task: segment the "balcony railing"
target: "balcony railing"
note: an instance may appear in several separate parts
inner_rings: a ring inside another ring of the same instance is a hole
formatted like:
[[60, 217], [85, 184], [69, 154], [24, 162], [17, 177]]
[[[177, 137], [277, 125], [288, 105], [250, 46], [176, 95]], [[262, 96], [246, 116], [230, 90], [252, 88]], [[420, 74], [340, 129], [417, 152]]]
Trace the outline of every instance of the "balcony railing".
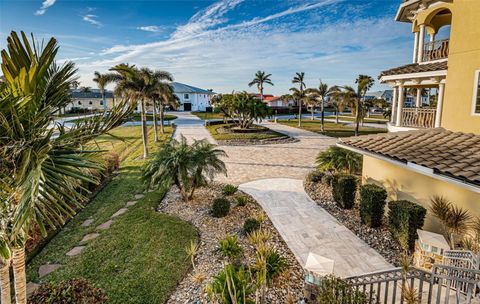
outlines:
[[427, 61], [432, 61], [441, 59], [448, 58], [449, 48], [449, 39], [442, 39], [444, 40], [439, 40], [431, 42], [428, 42], [424, 44], [423, 55], [422, 61], [426, 62]]
[[401, 123], [401, 127], [425, 128], [433, 128], [435, 124], [435, 120], [436, 110], [435, 108], [402, 108]]

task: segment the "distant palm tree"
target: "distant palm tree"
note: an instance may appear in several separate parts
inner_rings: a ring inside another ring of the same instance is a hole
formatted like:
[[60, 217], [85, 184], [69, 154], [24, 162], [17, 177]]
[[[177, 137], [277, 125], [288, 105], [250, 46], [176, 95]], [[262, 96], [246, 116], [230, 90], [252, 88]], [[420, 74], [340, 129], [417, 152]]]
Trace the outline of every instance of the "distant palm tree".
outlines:
[[306, 87], [304, 80], [305, 76], [305, 73], [303, 72], [297, 72], [292, 81], [293, 84], [298, 84], [299, 86], [299, 91], [298, 89], [299, 94], [302, 98], [299, 99], [299, 107], [298, 122], [298, 126], [301, 127], [302, 104], [302, 101], [304, 97], [304, 91]]
[[274, 85], [269, 77], [273, 74], [266, 74], [266, 72], [262, 71], [257, 71], [253, 80], [248, 84], [250, 87], [254, 85], [257, 85], [258, 90], [259, 90], [261, 101], [263, 101], [263, 96], [264, 84]]
[[158, 97], [156, 98], [160, 111], [160, 115], [161, 131], [162, 135], [165, 131], [164, 130], [164, 115], [165, 107], [168, 106], [175, 108], [179, 106], [179, 100], [178, 96], [174, 93], [174, 89], [173, 88], [170, 84], [165, 84], [163, 83], [157, 87], [155, 93]]
[[[324, 106], [326, 101], [328, 97], [332, 95], [333, 91], [334, 90], [331, 89], [335, 87], [329, 87], [328, 84], [324, 83], [320, 80], [320, 83], [318, 88], [310, 88], [306, 90], [307, 94], [311, 95], [314, 99], [320, 103], [321, 113], [321, 132], [325, 132], [324, 123], [324, 119], [325, 113]], [[314, 116], [313, 109], [312, 110], [312, 121]]]
[[339, 113], [344, 111], [344, 108], [347, 106], [343, 97], [341, 87], [337, 86], [334, 86], [330, 88], [330, 94], [329, 105], [331, 106], [335, 109], [335, 113], [336, 117], [335, 122], [337, 125], [339, 122]]
[[74, 81], [72, 81], [71, 87], [72, 89], [76, 89], [80, 86], [80, 82], [76, 80]]
[[102, 97], [102, 99], [103, 109], [105, 113], [107, 111], [106, 98], [106, 87], [109, 83], [114, 82], [116, 78], [114, 74], [110, 73], [108, 73], [102, 74], [97, 71], [95, 71], [93, 81], [98, 84], [97, 85]]
[[87, 86], [83, 86], [81, 87], [80, 88], [80, 92], [87, 93], [91, 92], [91, 88]]
[[357, 78], [355, 82], [357, 85], [356, 97], [355, 108], [355, 136], [359, 136], [359, 129], [360, 123], [364, 116], [364, 108], [363, 103], [365, 99], [366, 92], [372, 87], [374, 83], [374, 79], [370, 76], [361, 74]]

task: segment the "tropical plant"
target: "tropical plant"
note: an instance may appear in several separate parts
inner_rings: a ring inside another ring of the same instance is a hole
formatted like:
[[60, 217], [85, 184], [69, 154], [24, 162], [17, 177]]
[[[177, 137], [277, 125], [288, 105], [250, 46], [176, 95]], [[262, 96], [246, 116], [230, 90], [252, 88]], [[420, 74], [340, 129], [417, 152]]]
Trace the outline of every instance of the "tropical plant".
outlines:
[[226, 168], [225, 163], [219, 158], [227, 156], [224, 151], [209, 143], [205, 140], [195, 141], [190, 146], [182, 135], [180, 141], [172, 140], [160, 147], [160, 148], [151, 161], [148, 162], [143, 169], [143, 179], [148, 188], [167, 188], [174, 184], [178, 187], [184, 201], [190, 200], [193, 196], [195, 189], [206, 184], [218, 174], [226, 174]]
[[335, 121], [338, 125], [339, 121], [339, 116], [340, 112], [343, 112], [345, 108], [348, 104], [349, 99], [347, 99], [343, 97], [347, 97], [342, 94], [343, 93], [340, 87], [338, 86], [334, 86], [330, 88], [330, 92], [329, 101], [328, 105], [334, 108], [335, 110]]
[[265, 118], [268, 114], [268, 108], [266, 104], [245, 92], [238, 93], [219, 95], [215, 96], [212, 100], [212, 104], [217, 108], [227, 117], [234, 121], [234, 122], [239, 128], [244, 129], [250, 128], [254, 122], [258, 122]]
[[237, 206], [245, 206], [248, 202], [248, 198], [245, 196], [238, 196], [236, 199], [237, 203]]
[[[306, 90], [306, 92], [309, 98], [308, 100], [314, 104], [312, 105], [317, 105], [317, 103], [320, 103], [321, 119], [321, 132], [325, 131], [324, 119], [325, 115], [325, 103], [329, 97], [333, 95], [337, 90], [337, 86], [330, 87], [325, 83], [320, 80], [320, 84], [319, 84], [318, 88], [310, 88]], [[312, 121], [314, 118], [314, 111], [312, 106]]]
[[261, 222], [254, 218], [247, 218], [244, 223], [243, 228], [244, 232], [247, 234], [249, 234], [256, 230], [260, 229], [261, 227]]
[[258, 229], [251, 232], [247, 235], [249, 242], [256, 248], [260, 247], [258, 246], [266, 245], [268, 241], [272, 239], [272, 234], [268, 231], [264, 229]]
[[228, 235], [223, 239], [219, 241], [219, 251], [221, 255], [228, 258], [233, 259], [237, 257], [242, 253], [242, 249], [238, 243], [238, 237], [235, 235]]
[[224, 217], [229, 214], [231, 204], [229, 200], [225, 198], [217, 198], [213, 201], [211, 213], [213, 217], [219, 218]]
[[91, 303], [100, 304], [109, 302], [106, 294], [102, 289], [93, 287], [86, 279], [70, 279], [70, 280], [64, 281], [57, 284], [53, 283], [46, 283], [41, 285], [28, 299], [28, 303], [35, 304], [76, 303]]
[[82, 187], [81, 182], [98, 183], [94, 171], [102, 169], [102, 162], [98, 155], [99, 151], [86, 150], [83, 145], [98, 136], [108, 132], [125, 121], [132, 111], [132, 107], [126, 107], [124, 103], [113, 109], [107, 117], [97, 116], [81, 122], [71, 128], [66, 128], [62, 125], [55, 125], [55, 112], [70, 103], [70, 88], [75, 78], [76, 70], [72, 62], [67, 62], [60, 66], [54, 61], [58, 50], [56, 38], [52, 38], [42, 47], [32, 47], [36, 42], [32, 34], [32, 43], [22, 31], [21, 38], [13, 31], [8, 38], [8, 50], [2, 50], [2, 69], [7, 85], [0, 94], [0, 179], [8, 184], [6, 192], [6, 204], [12, 211], [12, 228], [6, 232], [12, 255], [14, 275], [14, 284], [17, 304], [26, 304], [25, 249], [25, 244], [29, 233], [34, 225], [39, 229], [43, 236], [47, 236], [47, 225], [51, 230], [62, 226], [67, 218], [73, 217], [89, 190]]
[[255, 291], [254, 285], [252, 282], [252, 277], [249, 271], [243, 266], [237, 268], [230, 264], [226, 264], [223, 270], [213, 278], [213, 281], [207, 288], [208, 293], [211, 301], [215, 303], [219, 302], [226, 304], [248, 304], [254, 302], [249, 298]]
[[102, 97], [102, 101], [104, 112], [108, 111], [107, 110], [106, 99], [106, 87], [109, 83], [114, 82], [116, 78], [115, 77], [112, 73], [108, 73], [102, 74], [97, 71], [95, 71], [93, 80], [97, 85]]
[[357, 78], [355, 82], [357, 84], [357, 88], [355, 96], [355, 136], [359, 136], [359, 127], [360, 123], [363, 119], [364, 113], [364, 108], [363, 103], [365, 99], [365, 96], [368, 90], [372, 87], [374, 83], [374, 79], [370, 76], [361, 74]]
[[199, 245], [197, 241], [195, 240], [191, 240], [190, 244], [185, 249], [185, 251], [190, 259], [192, 266], [193, 269], [195, 269], [195, 257], [197, 256], [199, 248]]
[[231, 184], [226, 184], [222, 189], [222, 194], [226, 196], [228, 196], [232, 195], [236, 193], [239, 187]]
[[260, 100], [263, 101], [264, 97], [263, 92], [264, 88], [264, 84], [274, 85], [271, 80], [270, 78], [271, 74], [267, 74], [263, 71], [258, 70], [260, 71], [257, 71], [253, 80], [247, 85], [251, 86], [256, 85], [260, 94]]
[[256, 254], [256, 263], [254, 269], [258, 272], [262, 272], [262, 266], [265, 267], [265, 278], [267, 283], [271, 283], [277, 277], [287, 270], [288, 266], [287, 260], [279, 254], [277, 250], [265, 245], [261, 245], [257, 247]]
[[304, 92], [304, 91], [306, 87], [304, 80], [305, 76], [305, 72], [297, 72], [295, 76], [293, 77], [292, 82], [294, 84], [298, 84], [299, 86], [298, 93], [299, 97], [298, 102], [299, 109], [298, 118], [298, 126], [301, 127], [302, 107], [302, 102], [305, 97]]
[[362, 167], [362, 156], [355, 152], [342, 148], [336, 146], [332, 146], [326, 150], [319, 153], [316, 159], [316, 163], [319, 170], [328, 170], [336, 172], [341, 173], [355, 174], [360, 172]]
[[430, 209], [435, 216], [442, 222], [446, 236], [449, 241], [452, 248], [455, 249], [458, 242], [457, 242], [456, 238], [457, 236], [462, 240], [465, 234], [468, 232], [472, 218], [468, 211], [462, 208], [455, 205], [444, 197], [435, 195], [431, 199], [431, 204]]
[[365, 293], [350, 286], [345, 282], [341, 279], [333, 276], [334, 275], [330, 275], [322, 278], [322, 283], [319, 292], [317, 296], [317, 303], [342, 304], [362, 304], [375, 303], [374, 298], [370, 302], [369, 296]]
[[[157, 98], [154, 99], [159, 108], [160, 115], [160, 119], [161, 133], [163, 134], [165, 133], [164, 126], [165, 125], [164, 118], [165, 107], [169, 106], [174, 108], [178, 107], [179, 103], [179, 98], [174, 92], [173, 87], [169, 84], [163, 83], [159, 83], [155, 91]], [[155, 105], [154, 107], [154, 112], [156, 112]], [[156, 117], [156, 113], [154, 113], [154, 117]], [[157, 123], [155, 118], [154, 122]]]

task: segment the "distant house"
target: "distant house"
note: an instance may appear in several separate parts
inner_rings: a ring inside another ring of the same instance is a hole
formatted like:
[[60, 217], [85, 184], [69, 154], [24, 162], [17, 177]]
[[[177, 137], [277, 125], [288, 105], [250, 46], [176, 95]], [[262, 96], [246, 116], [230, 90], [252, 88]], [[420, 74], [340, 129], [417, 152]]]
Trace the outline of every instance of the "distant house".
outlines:
[[273, 107], [277, 108], [293, 106], [294, 105], [294, 101], [293, 99], [287, 100], [283, 98], [280, 96], [266, 96], [265, 98], [264, 96], [264, 101], [267, 105], [269, 107]]
[[[102, 97], [100, 90], [96, 89], [91, 89], [87, 92], [83, 92], [78, 89], [73, 89], [75, 90], [71, 90], [71, 94], [72, 102], [65, 107], [65, 111], [69, 112], [73, 110], [78, 109], [92, 111], [101, 111], [104, 109]], [[107, 110], [111, 108], [113, 104], [113, 93], [107, 90], [106, 95]]]
[[211, 91], [195, 87], [181, 83], [175, 82], [171, 83], [175, 93], [178, 97], [180, 102], [180, 107], [176, 110], [183, 111], [206, 111], [207, 107], [211, 106], [210, 102], [211, 98], [215, 93]]
[[[385, 90], [381, 91], [367, 92], [365, 96], [365, 100], [380, 99], [384, 99], [387, 103], [391, 104], [393, 100], [393, 90]], [[416, 103], [416, 96], [407, 93], [405, 97], [404, 106], [407, 107], [415, 107]], [[429, 96], [427, 95], [424, 95], [420, 96], [420, 101], [422, 105], [428, 105], [429, 103]]]

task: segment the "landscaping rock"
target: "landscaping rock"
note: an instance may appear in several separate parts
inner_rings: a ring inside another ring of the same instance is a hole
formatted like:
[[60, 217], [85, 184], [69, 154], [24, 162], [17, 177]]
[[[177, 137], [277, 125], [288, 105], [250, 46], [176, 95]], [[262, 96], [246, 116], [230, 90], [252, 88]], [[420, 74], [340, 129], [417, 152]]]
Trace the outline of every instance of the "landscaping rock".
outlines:
[[90, 226], [93, 222], [94, 220], [90, 218], [86, 220], [81, 224], [82, 227], [86, 227]]
[[68, 256], [75, 256], [80, 254], [86, 246], [77, 246], [73, 248], [68, 252], [65, 254]]
[[45, 265], [40, 265], [38, 273], [40, 278], [41, 278], [47, 275], [56, 270], [62, 266], [61, 264], [47, 264]]
[[129, 210], [126, 208], [122, 208], [120, 209], [110, 217], [114, 218], [123, 214]]
[[28, 296], [29, 296], [41, 285], [33, 282], [28, 282], [26, 288], [27, 297]]
[[136, 201], [128, 201], [126, 204], [127, 207], [129, 207], [134, 205], [138, 202]]
[[92, 233], [85, 235], [81, 241], [81, 243], [87, 242], [96, 238], [101, 234], [98, 233]]
[[111, 220], [108, 221], [96, 227], [98, 228], [95, 229], [100, 230], [104, 230], [109, 229], [111, 225], [114, 222]]
[[134, 196], [136, 200], [138, 200], [144, 198], [145, 195], [143, 194], [135, 194], [135, 196]]

